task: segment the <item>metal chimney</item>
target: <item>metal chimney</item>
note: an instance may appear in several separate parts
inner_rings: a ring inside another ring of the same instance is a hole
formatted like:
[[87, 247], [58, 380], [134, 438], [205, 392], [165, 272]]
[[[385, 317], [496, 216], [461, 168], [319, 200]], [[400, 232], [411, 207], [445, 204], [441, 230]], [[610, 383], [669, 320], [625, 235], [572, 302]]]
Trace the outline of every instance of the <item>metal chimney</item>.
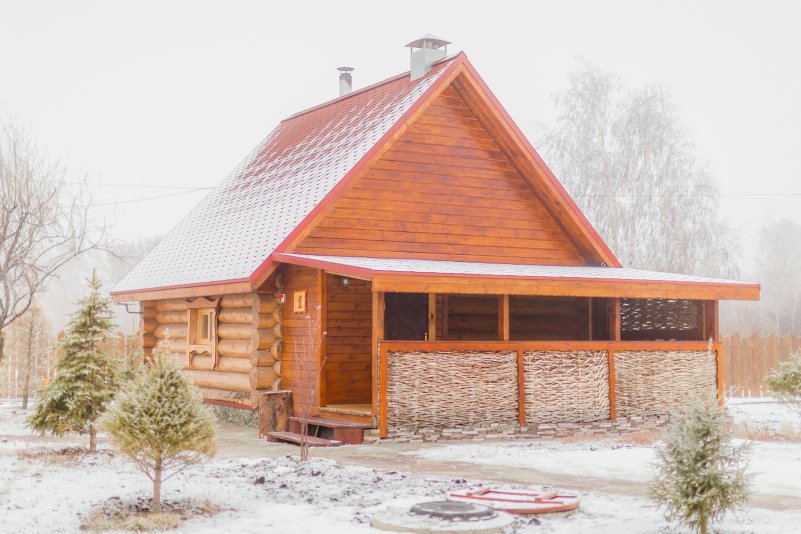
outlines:
[[339, 80], [339, 95], [342, 96], [352, 92], [352, 77], [351, 73], [354, 69], [350, 67], [340, 67], [337, 69], [340, 73]]
[[447, 57], [447, 46], [449, 42], [430, 34], [427, 34], [422, 37], [406, 45], [410, 50], [410, 57], [411, 65], [410, 72], [411, 80], [415, 80], [422, 77], [429, 72], [434, 63], [441, 59]]

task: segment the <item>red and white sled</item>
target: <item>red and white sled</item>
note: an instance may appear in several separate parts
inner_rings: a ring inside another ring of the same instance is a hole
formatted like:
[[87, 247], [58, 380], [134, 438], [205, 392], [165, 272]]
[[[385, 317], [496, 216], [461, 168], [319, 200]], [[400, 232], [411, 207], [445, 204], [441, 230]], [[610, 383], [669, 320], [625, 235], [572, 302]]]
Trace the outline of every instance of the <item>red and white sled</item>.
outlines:
[[489, 488], [485, 488], [476, 491], [452, 492], [447, 495], [447, 500], [461, 502], [478, 503], [490, 506], [500, 511], [518, 514], [538, 514], [569, 511], [578, 507], [580, 501], [578, 495], [564, 494], [555, 491], [549, 492], [538, 492], [518, 490], [514, 491], [506, 491]]

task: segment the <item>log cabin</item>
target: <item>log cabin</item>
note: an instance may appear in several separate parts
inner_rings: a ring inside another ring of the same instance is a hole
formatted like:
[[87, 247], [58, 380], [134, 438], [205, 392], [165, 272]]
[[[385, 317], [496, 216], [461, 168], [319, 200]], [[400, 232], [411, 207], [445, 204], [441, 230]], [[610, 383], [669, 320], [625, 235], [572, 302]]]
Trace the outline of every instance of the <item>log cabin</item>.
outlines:
[[144, 347], [148, 353], [161, 341], [209, 402], [227, 417], [254, 422], [261, 404], [291, 396], [295, 417], [289, 421], [261, 413], [262, 423], [275, 439], [295, 440], [298, 421], [308, 421], [322, 444], [371, 438], [418, 440], [483, 436], [550, 435], [562, 428], [586, 428], [594, 432], [664, 418], [688, 401], [723, 391], [717, 302], [725, 299], [758, 300], [758, 284], [624, 268], [482, 80], [464, 53], [447, 56], [447, 42], [429, 35], [411, 43], [411, 70], [360, 90], [351, 90], [351, 68], [340, 68], [340, 97], [287, 117], [117, 285], [112, 294], [116, 301], [141, 303]]

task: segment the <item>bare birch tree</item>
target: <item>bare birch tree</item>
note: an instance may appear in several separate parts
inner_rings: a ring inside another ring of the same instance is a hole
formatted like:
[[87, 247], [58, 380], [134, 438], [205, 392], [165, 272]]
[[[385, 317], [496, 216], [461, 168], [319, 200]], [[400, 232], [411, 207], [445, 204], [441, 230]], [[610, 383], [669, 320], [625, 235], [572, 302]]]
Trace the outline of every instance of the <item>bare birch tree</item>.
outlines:
[[[47, 159], [30, 141], [23, 130], [10, 121], [0, 122], [0, 333], [28, 310], [37, 294], [41, 293], [50, 279], [54, 277], [59, 269], [72, 259], [90, 250], [100, 247], [105, 237], [105, 228], [94, 226], [89, 216], [90, 199], [83, 194], [68, 196], [64, 180], [65, 173], [63, 168]], [[0, 334], [0, 362], [3, 358], [3, 338]]]
[[626, 90], [615, 76], [585, 63], [582, 69], [570, 75], [568, 89], [556, 98], [559, 114], [556, 126], [548, 131], [544, 140], [544, 155], [556, 174], [601, 235], [626, 266], [713, 276], [733, 276], [736, 272], [735, 254], [736, 238], [719, 214], [719, 193], [712, 176], [696, 162], [693, 148], [681, 126], [669, 94], [660, 87], [646, 87], [632, 91]]

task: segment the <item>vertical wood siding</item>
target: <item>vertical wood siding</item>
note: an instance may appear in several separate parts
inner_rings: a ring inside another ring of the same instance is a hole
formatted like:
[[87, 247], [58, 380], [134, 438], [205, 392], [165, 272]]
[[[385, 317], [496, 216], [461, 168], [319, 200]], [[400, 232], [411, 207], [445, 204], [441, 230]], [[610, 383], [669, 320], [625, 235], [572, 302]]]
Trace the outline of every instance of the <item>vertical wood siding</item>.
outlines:
[[589, 299], [582, 297], [538, 297], [510, 296], [510, 339], [515, 340], [589, 340]]
[[587, 264], [573, 243], [538, 198], [526, 180], [519, 174], [463, 99], [452, 89], [447, 89], [362, 178], [337, 202], [332, 210], [297, 247], [296, 252], [310, 254], [379, 257], [409, 257], [440, 260], [468, 260], [493, 262], [574, 265]]
[[[284, 265], [283, 270], [283, 281], [286, 298], [283, 308], [282, 335], [283, 333], [282, 388], [292, 390], [296, 412], [302, 414], [309, 409], [314, 410], [318, 406], [319, 384], [319, 341], [320, 337], [318, 308], [321, 304], [321, 295], [319, 283], [320, 272], [314, 269], [289, 265]], [[297, 313], [293, 312], [293, 291], [307, 290], [307, 313]]]
[[343, 288], [341, 276], [326, 275], [327, 281], [326, 337], [325, 388], [327, 404], [369, 404], [371, 400], [372, 357], [371, 352], [372, 324], [372, 299], [370, 282], [356, 279], [349, 279], [350, 284], [348, 288]]

